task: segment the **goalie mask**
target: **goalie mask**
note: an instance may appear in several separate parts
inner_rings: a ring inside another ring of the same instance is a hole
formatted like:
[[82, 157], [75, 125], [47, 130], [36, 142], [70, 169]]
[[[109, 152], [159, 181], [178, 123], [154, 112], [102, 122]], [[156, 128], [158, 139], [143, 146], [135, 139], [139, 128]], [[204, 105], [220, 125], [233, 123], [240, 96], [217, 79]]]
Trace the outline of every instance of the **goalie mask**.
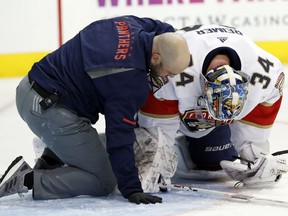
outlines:
[[214, 119], [219, 120], [232, 120], [241, 113], [245, 102], [247, 98], [248, 91], [249, 77], [246, 73], [234, 70], [233, 68], [227, 65], [224, 65], [208, 71], [203, 80], [203, 88], [205, 105], [209, 113]]

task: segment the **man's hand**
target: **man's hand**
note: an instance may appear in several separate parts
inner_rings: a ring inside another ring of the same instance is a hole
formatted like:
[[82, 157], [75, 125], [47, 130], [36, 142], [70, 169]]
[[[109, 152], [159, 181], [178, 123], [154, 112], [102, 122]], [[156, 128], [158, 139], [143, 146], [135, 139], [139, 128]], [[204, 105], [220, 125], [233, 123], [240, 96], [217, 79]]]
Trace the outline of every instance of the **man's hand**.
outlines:
[[129, 202], [139, 204], [143, 203], [144, 204], [149, 204], [162, 203], [162, 198], [160, 197], [150, 195], [140, 192], [135, 192], [137, 193], [133, 193], [128, 196], [128, 198]]

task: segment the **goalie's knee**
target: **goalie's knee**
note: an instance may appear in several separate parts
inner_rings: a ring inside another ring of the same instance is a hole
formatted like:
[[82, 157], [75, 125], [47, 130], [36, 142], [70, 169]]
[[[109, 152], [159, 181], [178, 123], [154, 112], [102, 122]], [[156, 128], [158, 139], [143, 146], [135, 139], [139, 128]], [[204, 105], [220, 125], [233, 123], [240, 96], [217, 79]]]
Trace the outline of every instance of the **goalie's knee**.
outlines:
[[226, 173], [222, 170], [213, 171], [209, 170], [203, 170], [197, 169], [197, 165], [192, 161], [190, 153], [188, 149], [188, 143], [186, 135], [178, 134], [177, 138], [176, 136], [175, 142], [174, 149], [177, 155], [178, 160], [178, 164], [176, 172], [174, 177], [179, 178], [189, 179], [196, 180], [202, 180], [215, 179], [226, 178]]
[[192, 161], [197, 167], [197, 169], [206, 170], [221, 170], [220, 161], [225, 160], [235, 161], [234, 155], [235, 156], [239, 155], [238, 154], [230, 140], [231, 134], [230, 130], [229, 125], [222, 125], [224, 126], [217, 127], [207, 135], [200, 138], [194, 138], [188, 137], [188, 149], [190, 153]]

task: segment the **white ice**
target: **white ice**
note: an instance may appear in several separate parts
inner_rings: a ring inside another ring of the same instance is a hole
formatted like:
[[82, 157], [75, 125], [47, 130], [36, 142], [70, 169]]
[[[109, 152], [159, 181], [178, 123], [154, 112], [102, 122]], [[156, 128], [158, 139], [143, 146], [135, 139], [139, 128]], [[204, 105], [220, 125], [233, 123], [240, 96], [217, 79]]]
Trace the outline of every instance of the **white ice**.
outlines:
[[[104, 197], [88, 197], [86, 196], [68, 199], [40, 201], [33, 201], [31, 192], [24, 194], [23, 199], [16, 194], [8, 197], [0, 198], [0, 216], [15, 216], [27, 215], [31, 216], [48, 215], [54, 216], [58, 215], [65, 216], [88, 215], [99, 216], [137, 216], [186, 216], [190, 215], [197, 216], [222, 216], [231, 215], [236, 216], [249, 215], [253, 216], [274, 215], [280, 216], [287, 215], [288, 205], [279, 205], [268, 203], [263, 204], [252, 202], [238, 201], [208, 193], [190, 192], [172, 190], [166, 193], [162, 193], [156, 194], [163, 198], [163, 204], [147, 205], [137, 205], [130, 203], [119, 195]], [[17, 113], [15, 103], [15, 90], [21, 78], [10, 78], [8, 79], [0, 79], [0, 174], [3, 174], [11, 162], [18, 156], [23, 155], [25, 160], [33, 167], [34, 161], [35, 156], [32, 146], [32, 140], [34, 136], [27, 126]], [[203, 182], [178, 180], [179, 183], [195, 187], [235, 193], [244, 194], [265, 198], [282, 200], [288, 202], [288, 173], [282, 177], [279, 183], [272, 188], [262, 189], [233, 189], [234, 182], [229, 180]], [[288, 117], [287, 113], [288, 107], [287, 81], [284, 90], [284, 100], [276, 121], [274, 125], [270, 140], [271, 144], [271, 152], [288, 149]], [[95, 126], [100, 132], [104, 132], [104, 122], [102, 118]]]

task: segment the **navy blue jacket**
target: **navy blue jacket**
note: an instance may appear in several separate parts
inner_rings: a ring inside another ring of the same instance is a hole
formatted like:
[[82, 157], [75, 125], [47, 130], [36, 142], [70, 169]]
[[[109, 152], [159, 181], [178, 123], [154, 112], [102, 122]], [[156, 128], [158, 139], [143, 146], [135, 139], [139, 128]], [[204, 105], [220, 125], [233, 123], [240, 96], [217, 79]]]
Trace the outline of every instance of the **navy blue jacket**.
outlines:
[[[92, 124], [96, 123], [99, 117], [98, 113], [105, 114], [107, 143], [107, 148], [114, 173], [118, 182], [118, 187], [124, 197], [134, 192], [142, 191], [134, 158], [133, 145], [135, 138], [134, 130], [136, 122], [136, 114], [139, 109], [146, 99], [149, 89], [147, 78], [149, 63], [152, 51], [152, 44], [154, 36], [166, 32], [173, 32], [174, 30], [171, 25], [147, 18], [140, 18], [133, 16], [124, 16], [94, 22], [82, 30], [73, 38], [67, 42], [58, 49], [34, 64], [28, 76], [49, 92], [56, 92], [60, 95], [61, 99], [60, 103], [82, 116], [89, 118]], [[117, 67], [118, 71], [112, 72]]]

